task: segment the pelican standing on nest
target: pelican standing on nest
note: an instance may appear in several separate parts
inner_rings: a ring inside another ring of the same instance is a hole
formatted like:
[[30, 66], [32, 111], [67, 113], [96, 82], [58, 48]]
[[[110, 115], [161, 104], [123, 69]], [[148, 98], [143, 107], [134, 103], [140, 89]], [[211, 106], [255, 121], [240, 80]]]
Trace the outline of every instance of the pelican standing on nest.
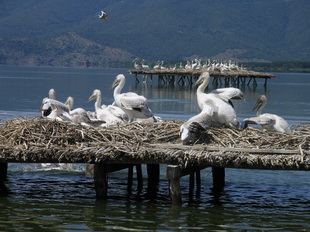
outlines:
[[256, 117], [253, 117], [244, 119], [243, 124], [242, 122], [242, 127], [245, 128], [250, 124], [255, 124], [259, 125], [268, 131], [274, 132], [291, 133], [291, 130], [289, 125], [286, 120], [285, 120], [281, 117], [275, 114], [266, 113], [262, 114], [261, 115], [262, 110], [266, 104], [267, 100], [267, 98], [265, 95], [261, 95], [257, 100], [257, 101], [253, 107], [253, 111], [256, 111]]
[[106, 122], [106, 125], [114, 125], [120, 123], [126, 122], [130, 119], [128, 119], [128, 115], [120, 108], [119, 107], [110, 105], [106, 106], [102, 106], [102, 98], [101, 91], [97, 89], [95, 89], [92, 94], [89, 98], [88, 101], [96, 100], [95, 105], [96, 118], [102, 120]]
[[236, 95], [232, 93], [229, 89], [223, 90], [225, 88], [209, 93], [204, 93], [205, 89], [208, 85], [210, 80], [210, 76], [209, 72], [203, 72], [198, 79], [194, 85], [195, 86], [200, 84], [197, 89], [197, 99], [199, 107], [202, 111], [206, 103], [212, 110], [212, 118], [211, 118], [213, 126], [222, 126], [222, 125], [237, 129], [239, 129], [239, 122], [232, 104], [231, 99], [237, 98], [241, 98], [241, 96], [237, 97], [241, 91], [236, 91]]
[[110, 88], [114, 88], [115, 86], [114, 93], [114, 105], [115, 105], [121, 108], [129, 117], [129, 121], [133, 121], [134, 118], [148, 118], [153, 117], [154, 121], [156, 121], [151, 110], [150, 109], [147, 104], [147, 99], [143, 96], [137, 94], [133, 92], [121, 93], [121, 91], [125, 84], [125, 77], [122, 73], [116, 76], [116, 77]]

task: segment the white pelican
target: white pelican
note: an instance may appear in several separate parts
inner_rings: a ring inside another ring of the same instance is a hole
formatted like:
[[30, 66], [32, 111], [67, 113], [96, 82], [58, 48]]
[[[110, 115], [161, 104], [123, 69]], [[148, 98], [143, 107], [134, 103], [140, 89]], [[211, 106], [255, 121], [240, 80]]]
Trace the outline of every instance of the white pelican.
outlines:
[[74, 123], [79, 123], [83, 125], [91, 126], [95, 126], [95, 127], [99, 126], [104, 123], [103, 121], [99, 120], [96, 119], [91, 116], [89, 112], [82, 108], [76, 108], [72, 110], [74, 103], [74, 98], [70, 96], [66, 99], [65, 105], [67, 105], [70, 111], [69, 110], [69, 114], [64, 113], [63, 116], [66, 120], [72, 121]]
[[122, 73], [116, 76], [116, 77], [110, 88], [114, 88], [115, 86], [114, 93], [114, 105], [115, 105], [121, 108], [129, 117], [129, 121], [131, 121], [135, 118], [148, 118], [153, 117], [153, 118], [155, 122], [156, 120], [153, 116], [153, 114], [147, 104], [147, 99], [143, 96], [137, 94], [133, 92], [121, 93], [121, 91], [125, 84], [125, 77]]
[[42, 102], [42, 108], [41, 106], [42, 116], [45, 117], [52, 119], [56, 119], [60, 117], [65, 113], [69, 114], [70, 110], [68, 106], [63, 103], [53, 99], [45, 98], [44, 98]]
[[141, 66], [143, 70], [150, 70], [150, 67], [148, 65], [144, 64], [145, 62], [144, 58], [141, 62]]
[[236, 113], [230, 100], [231, 98], [227, 92], [221, 91], [223, 93], [208, 93], [208, 94], [204, 92], [210, 80], [210, 76], [209, 72], [203, 72], [198, 79], [194, 85], [200, 84], [197, 90], [197, 98], [198, 104], [201, 110], [203, 110], [205, 104], [209, 105], [212, 109], [213, 112], [212, 117], [212, 122], [214, 126], [220, 126], [224, 125], [229, 127], [239, 129], [239, 122], [237, 118]]
[[205, 130], [212, 125], [213, 108], [206, 104], [205, 104], [202, 110], [199, 114], [192, 117], [187, 121], [181, 125], [180, 129], [181, 141], [182, 139], [184, 145], [193, 144], [199, 139], [200, 133], [200, 132]]
[[119, 107], [110, 105], [106, 106], [102, 106], [102, 102], [101, 104], [102, 98], [101, 91], [97, 89], [95, 89], [92, 94], [87, 101], [91, 101], [96, 99], [95, 106], [96, 115], [97, 119], [105, 121], [107, 125], [113, 125], [119, 123], [128, 122], [129, 119], [127, 114]]
[[244, 119], [242, 127], [245, 128], [250, 124], [255, 124], [259, 125], [268, 131], [279, 132], [286, 133], [290, 133], [291, 131], [290, 127], [286, 120], [285, 120], [281, 117], [275, 114], [271, 114], [267, 113], [261, 114], [262, 110], [266, 104], [267, 100], [267, 98], [265, 95], [261, 95], [257, 100], [257, 101], [253, 107], [253, 111], [256, 111], [256, 117], [253, 117]]
[[103, 9], [101, 12], [101, 15], [96, 16], [101, 19], [107, 20], [107, 15], [105, 11]]
[[135, 69], [139, 70], [143, 67], [141, 65], [137, 64], [137, 62], [138, 58], [136, 58], [132, 61], [134, 64]]
[[54, 89], [52, 88], [51, 88], [48, 93], [48, 98], [50, 99], [54, 99], [55, 101], [56, 97], [56, 94]]

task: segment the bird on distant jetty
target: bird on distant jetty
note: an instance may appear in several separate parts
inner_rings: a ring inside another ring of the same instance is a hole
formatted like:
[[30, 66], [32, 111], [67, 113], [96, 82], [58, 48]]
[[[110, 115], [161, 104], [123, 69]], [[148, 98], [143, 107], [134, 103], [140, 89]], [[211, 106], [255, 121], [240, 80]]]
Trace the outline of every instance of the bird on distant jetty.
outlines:
[[116, 76], [116, 77], [110, 88], [114, 88], [115, 86], [114, 93], [114, 101], [113, 105], [115, 105], [119, 107], [126, 112], [126, 113], [129, 117], [129, 121], [133, 121], [134, 118], [148, 118], [153, 117], [154, 121], [156, 121], [152, 112], [148, 106], [147, 99], [143, 96], [137, 94], [133, 92], [121, 93], [121, 91], [125, 84], [125, 77], [122, 73]]
[[239, 129], [239, 122], [232, 104], [231, 99], [238, 98], [243, 98], [243, 94], [241, 95], [240, 91], [235, 91], [235, 94], [232, 88], [227, 88], [225, 91], [225, 88], [212, 91], [211, 93], [204, 93], [206, 87], [207, 87], [210, 80], [210, 76], [209, 72], [203, 72], [198, 79], [194, 85], [195, 86], [200, 84], [197, 89], [197, 99], [199, 108], [203, 111], [205, 104], [209, 105], [212, 109], [213, 113], [211, 118], [213, 126], [227, 126], [233, 128]]
[[103, 10], [101, 10], [101, 14], [97, 16], [98, 18], [102, 19], [107, 20], [107, 15], [105, 11]]
[[291, 130], [289, 125], [286, 120], [285, 120], [281, 117], [275, 114], [266, 113], [262, 114], [261, 115], [262, 110], [266, 104], [268, 98], [264, 95], [260, 95], [253, 107], [253, 111], [256, 111], [256, 117], [247, 118], [243, 120], [242, 127], [242, 128], [246, 128], [249, 124], [255, 124], [259, 125], [268, 131], [274, 132], [291, 133]]
[[140, 70], [141, 70], [142, 66], [137, 63], [138, 58], [136, 58], [132, 61], [134, 64], [135, 69]]
[[92, 94], [89, 98], [88, 101], [96, 100], [95, 105], [96, 118], [100, 120], [101, 120], [105, 121], [106, 125], [114, 125], [119, 123], [128, 122], [129, 119], [127, 114], [119, 107], [110, 105], [106, 106], [101, 104], [102, 98], [101, 91], [97, 89], [95, 89]]

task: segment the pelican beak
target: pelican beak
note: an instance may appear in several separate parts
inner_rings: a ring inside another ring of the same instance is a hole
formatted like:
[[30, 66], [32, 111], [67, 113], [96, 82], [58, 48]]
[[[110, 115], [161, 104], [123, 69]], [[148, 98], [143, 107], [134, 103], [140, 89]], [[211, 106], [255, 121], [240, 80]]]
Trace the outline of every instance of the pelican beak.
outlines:
[[113, 83], [111, 84], [110, 89], [111, 89], [118, 85], [120, 81], [116, 79], [115, 79]]
[[193, 86], [194, 86], [194, 87], [199, 85], [199, 84], [203, 82], [203, 78], [201, 75], [196, 82], [195, 82]]
[[256, 111], [261, 108], [262, 104], [262, 103], [259, 99], [255, 104], [252, 109], [252, 111]]
[[97, 97], [93, 94], [89, 97], [88, 102], [89, 102], [95, 99]]

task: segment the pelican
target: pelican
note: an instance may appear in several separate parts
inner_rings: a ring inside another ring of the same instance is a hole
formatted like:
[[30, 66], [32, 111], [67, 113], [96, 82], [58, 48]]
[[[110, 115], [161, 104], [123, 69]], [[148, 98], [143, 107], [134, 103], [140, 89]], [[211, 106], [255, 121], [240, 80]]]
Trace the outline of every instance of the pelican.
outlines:
[[194, 85], [194, 86], [200, 84], [197, 89], [197, 98], [198, 104], [200, 109], [203, 110], [205, 104], [209, 105], [212, 109], [213, 112], [212, 117], [212, 122], [214, 126], [220, 126], [224, 125], [229, 127], [239, 129], [239, 122], [237, 118], [236, 113], [230, 100], [233, 97], [229, 97], [228, 91], [219, 90], [219, 93], [208, 93], [208, 94], [204, 92], [210, 80], [210, 76], [209, 72], [203, 72], [198, 79]]
[[141, 62], [141, 66], [143, 70], [150, 70], [149, 66], [145, 64], [144, 65], [145, 61], [144, 58]]
[[253, 107], [253, 111], [256, 111], [256, 117], [247, 118], [243, 120], [242, 127], [245, 128], [250, 124], [255, 124], [259, 125], [268, 131], [274, 132], [291, 133], [291, 130], [286, 120], [285, 120], [281, 117], [275, 114], [271, 114], [267, 113], [261, 114], [262, 110], [266, 104], [267, 100], [267, 98], [265, 95], [261, 95], [257, 100], [257, 101]]
[[48, 93], [48, 98], [50, 99], [54, 99], [55, 101], [56, 97], [56, 94], [54, 89], [52, 88], [51, 88]]
[[143, 67], [141, 65], [137, 64], [137, 62], [138, 58], [136, 58], [132, 61], [134, 64], [135, 69], [139, 70]]
[[45, 117], [52, 119], [58, 119], [65, 113], [69, 114], [70, 110], [68, 106], [63, 103], [53, 99], [45, 98], [44, 98], [42, 102], [42, 108], [41, 106], [42, 116]]
[[105, 11], [103, 10], [101, 10], [101, 15], [96, 16], [101, 19], [107, 20], [107, 15]]
[[182, 139], [184, 145], [193, 144], [198, 140], [201, 132], [212, 126], [212, 122], [213, 110], [209, 105], [205, 104], [202, 110], [199, 114], [192, 117], [187, 121], [181, 125], [180, 129], [181, 141]]
[[147, 99], [143, 96], [137, 94], [133, 92], [121, 93], [121, 91], [125, 84], [125, 77], [122, 73], [116, 76], [116, 77], [110, 88], [114, 88], [115, 86], [114, 93], [114, 105], [115, 105], [121, 108], [129, 117], [129, 121], [132, 121], [134, 117], [135, 118], [148, 118], [153, 117], [154, 121], [156, 121], [151, 110], [150, 109], [147, 105]]
[[65, 105], [67, 105], [69, 109], [69, 113], [63, 113], [63, 117], [65, 120], [84, 125], [88, 126], [92, 126], [96, 127], [99, 126], [105, 122], [91, 117], [91, 116], [85, 109], [81, 108], [76, 108], [72, 110], [74, 102], [74, 98], [70, 96], [66, 99]]
[[96, 99], [95, 106], [96, 115], [97, 119], [105, 121], [107, 125], [113, 125], [119, 123], [127, 122], [129, 119], [127, 114], [119, 107], [110, 105], [106, 106], [102, 106], [101, 104], [102, 98], [101, 91], [97, 89], [95, 89], [92, 94], [87, 101], [91, 101]]

